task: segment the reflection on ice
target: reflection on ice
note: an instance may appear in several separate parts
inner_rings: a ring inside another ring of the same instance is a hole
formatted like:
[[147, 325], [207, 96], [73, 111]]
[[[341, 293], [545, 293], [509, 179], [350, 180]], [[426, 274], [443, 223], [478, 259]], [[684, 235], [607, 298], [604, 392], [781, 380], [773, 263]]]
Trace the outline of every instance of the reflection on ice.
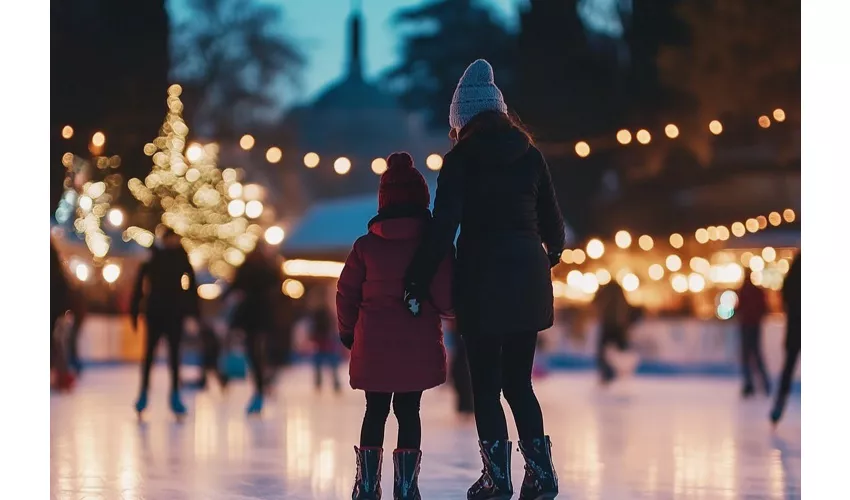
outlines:
[[[175, 423], [166, 407], [166, 374], [155, 374], [151, 408], [143, 423], [137, 422], [131, 406], [138, 370], [128, 367], [87, 371], [76, 393], [51, 399], [51, 488], [54, 498], [201, 498], [213, 500], [262, 499], [338, 499], [348, 497], [354, 476], [354, 452], [363, 410], [363, 394], [347, 391], [341, 395], [313, 393], [309, 372], [300, 368], [286, 374], [261, 419], [245, 417], [243, 408], [251, 392], [247, 384], [236, 383], [223, 394], [216, 389], [198, 395], [185, 394], [191, 415], [182, 423]], [[545, 412], [563, 497], [593, 500], [629, 498], [712, 499], [754, 498], [787, 499], [800, 498], [800, 400], [794, 397], [776, 437], [771, 436], [766, 418], [769, 400], [740, 402], [735, 380], [644, 378], [634, 380], [628, 397], [600, 390], [589, 374], [556, 374], [534, 383]], [[458, 422], [453, 413], [452, 394], [447, 390], [428, 391], [423, 399], [423, 458], [421, 485], [424, 498], [460, 498], [480, 471], [474, 426]], [[387, 426], [383, 475], [385, 490], [391, 487], [396, 425], [392, 416]], [[522, 457], [513, 451], [514, 484], [521, 484]]]

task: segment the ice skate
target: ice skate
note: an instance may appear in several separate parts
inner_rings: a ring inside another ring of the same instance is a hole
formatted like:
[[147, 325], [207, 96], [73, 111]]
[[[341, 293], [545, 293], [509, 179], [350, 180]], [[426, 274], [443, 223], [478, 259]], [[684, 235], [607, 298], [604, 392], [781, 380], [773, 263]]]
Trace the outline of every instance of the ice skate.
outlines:
[[180, 420], [185, 416], [187, 412], [186, 408], [182, 402], [180, 396], [179, 392], [175, 391], [171, 393], [170, 400], [170, 408], [175, 417]]
[[519, 441], [519, 448], [525, 460], [525, 473], [519, 497], [520, 500], [552, 500], [558, 495], [558, 480], [552, 460], [551, 451], [551, 442], [549, 436], [535, 439]]
[[355, 445], [357, 467], [355, 483], [352, 493], [352, 500], [380, 500], [382, 496], [381, 482], [382, 448], [366, 447], [360, 448]]
[[393, 453], [394, 475], [394, 481], [393, 496], [394, 500], [421, 500], [421, 495], [419, 490], [418, 479], [422, 455], [421, 450], [395, 450]]
[[135, 410], [139, 418], [141, 418], [143, 413], [147, 407], [148, 403], [148, 399], [147, 392], [141, 392], [135, 404]]
[[513, 490], [511, 478], [511, 442], [507, 440], [496, 440], [491, 442], [479, 441], [480, 452], [483, 464], [482, 475], [467, 491], [467, 500], [509, 500], [513, 494]]
[[263, 407], [264, 401], [264, 396], [260, 393], [256, 393], [250, 401], [246, 411], [248, 415], [257, 415], [261, 413]]

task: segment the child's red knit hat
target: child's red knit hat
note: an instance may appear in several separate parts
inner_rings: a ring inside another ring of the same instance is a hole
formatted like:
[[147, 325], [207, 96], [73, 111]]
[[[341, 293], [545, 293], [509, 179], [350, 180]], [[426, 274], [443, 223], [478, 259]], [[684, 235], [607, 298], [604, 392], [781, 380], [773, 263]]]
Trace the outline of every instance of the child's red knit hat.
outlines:
[[379, 211], [391, 205], [408, 205], [428, 209], [430, 205], [430, 195], [428, 186], [424, 178], [413, 165], [413, 158], [407, 152], [398, 152], [390, 155], [387, 159], [387, 171], [381, 175], [379, 189]]

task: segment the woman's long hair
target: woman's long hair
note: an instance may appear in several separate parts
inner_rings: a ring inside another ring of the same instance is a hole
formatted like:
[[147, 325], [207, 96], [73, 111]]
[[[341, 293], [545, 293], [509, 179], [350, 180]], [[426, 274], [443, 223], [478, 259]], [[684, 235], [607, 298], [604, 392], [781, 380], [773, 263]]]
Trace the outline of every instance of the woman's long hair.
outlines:
[[533, 137], [516, 113], [511, 110], [507, 113], [503, 113], [495, 110], [487, 110], [476, 115], [458, 132], [454, 129], [450, 130], [449, 138], [455, 142], [468, 137], [480, 131], [489, 130], [508, 127], [515, 128], [520, 131], [528, 138], [529, 142], [533, 143]]

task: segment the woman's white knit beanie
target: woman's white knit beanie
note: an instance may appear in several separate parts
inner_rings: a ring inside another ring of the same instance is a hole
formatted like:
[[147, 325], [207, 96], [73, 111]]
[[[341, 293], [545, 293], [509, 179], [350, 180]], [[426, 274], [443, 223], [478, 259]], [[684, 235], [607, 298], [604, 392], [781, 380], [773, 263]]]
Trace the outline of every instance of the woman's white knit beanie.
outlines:
[[478, 59], [468, 66], [458, 83], [450, 106], [449, 121], [451, 127], [455, 129], [461, 129], [475, 116], [483, 111], [492, 110], [507, 113], [508, 109], [501, 92], [494, 82], [493, 68], [485, 59]]

